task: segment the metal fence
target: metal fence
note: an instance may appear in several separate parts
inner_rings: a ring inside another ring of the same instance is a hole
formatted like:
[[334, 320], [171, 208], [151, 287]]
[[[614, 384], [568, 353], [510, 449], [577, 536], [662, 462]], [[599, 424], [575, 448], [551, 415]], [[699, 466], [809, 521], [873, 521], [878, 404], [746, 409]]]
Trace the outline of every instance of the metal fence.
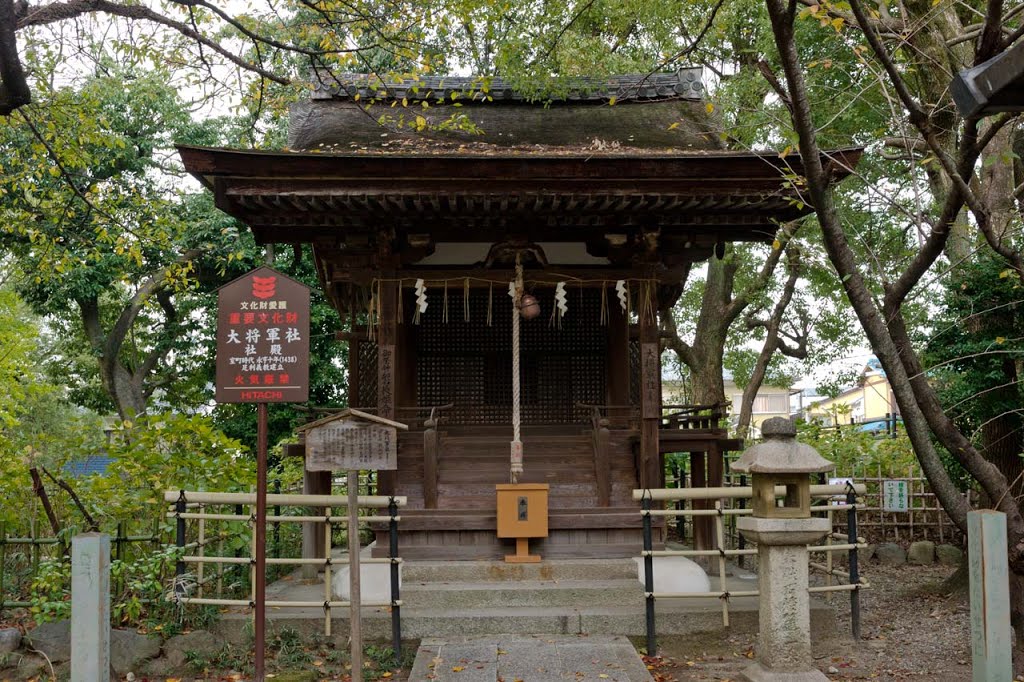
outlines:
[[[174, 506], [166, 515], [175, 520], [177, 545], [182, 553], [178, 560], [173, 597], [178, 603], [255, 609], [255, 513], [256, 495], [252, 493], [217, 493], [182, 491], [166, 491], [163, 499]], [[349, 565], [348, 557], [332, 557], [333, 531], [336, 525], [346, 525], [346, 542], [358, 541], [358, 529], [348, 529], [348, 495], [267, 494], [267, 504], [276, 510], [266, 518], [268, 524], [321, 524], [325, 540], [325, 557], [267, 557], [267, 566], [323, 566], [324, 599], [320, 601], [266, 600], [267, 607], [322, 608], [324, 612], [324, 634], [331, 636], [332, 609], [349, 607], [351, 602], [335, 599], [332, 590], [332, 568], [338, 565]], [[389, 527], [389, 557], [359, 559], [362, 564], [390, 564], [390, 600], [386, 602], [362, 601], [363, 606], [389, 607], [391, 611], [393, 643], [396, 657], [400, 655], [401, 629], [401, 604], [399, 578], [398, 536], [399, 508], [407, 505], [406, 497], [358, 496], [359, 510], [385, 510], [386, 514], [368, 514], [359, 516], [359, 523], [387, 523]], [[209, 553], [208, 523], [243, 523], [248, 527], [250, 539], [248, 556], [224, 556], [222, 543], [218, 544], [216, 553]], [[250, 592], [247, 599], [223, 598], [221, 582], [225, 567], [248, 567]], [[204, 588], [213, 578], [217, 581], [217, 597], [207, 596]], [[195, 521], [195, 542], [188, 543], [188, 521]], [[300, 508], [322, 508], [324, 512], [315, 514], [303, 513]], [[280, 507], [299, 508], [299, 513], [281, 513]], [[215, 567], [213, 576], [203, 575], [206, 564]], [[194, 577], [187, 573], [187, 565], [195, 565]], [[184, 554], [194, 548], [196, 553]], [[229, 508], [228, 512], [214, 511]]]
[[[747, 547], [742, 536], [738, 547], [732, 548], [727, 544], [726, 526], [740, 516], [753, 514], [746, 503], [752, 496], [752, 487], [733, 486], [720, 488], [640, 489], [633, 491], [633, 498], [641, 503], [644, 535], [644, 577], [646, 608], [647, 651], [651, 656], [656, 654], [656, 632], [655, 603], [657, 599], [695, 599], [718, 598], [721, 603], [723, 626], [728, 628], [730, 598], [759, 597], [758, 590], [730, 591], [727, 586], [727, 559], [756, 555], [758, 549]], [[811, 485], [812, 498], [824, 499], [826, 503], [811, 507], [812, 513], [828, 517], [834, 523], [839, 512], [845, 517], [846, 533], [832, 531], [824, 539], [823, 544], [807, 547], [810, 554], [824, 554], [825, 562], [809, 561], [809, 569], [825, 575], [826, 585], [808, 587], [811, 593], [850, 592], [851, 626], [855, 640], [860, 637], [860, 614], [859, 591], [870, 586], [859, 573], [857, 550], [867, 546], [863, 538], [858, 536], [858, 494], [863, 495], [866, 490], [865, 485]], [[654, 588], [654, 556], [717, 557], [718, 589], [708, 592], [656, 592]], [[653, 550], [653, 518], [690, 518], [710, 515], [715, 521], [717, 548], [702, 550]], [[714, 509], [687, 509], [684, 503], [697, 500], [714, 501]], [[833, 555], [837, 551], [847, 555], [847, 571], [834, 566]], [[727, 502], [738, 502], [737, 507], [728, 506]]]

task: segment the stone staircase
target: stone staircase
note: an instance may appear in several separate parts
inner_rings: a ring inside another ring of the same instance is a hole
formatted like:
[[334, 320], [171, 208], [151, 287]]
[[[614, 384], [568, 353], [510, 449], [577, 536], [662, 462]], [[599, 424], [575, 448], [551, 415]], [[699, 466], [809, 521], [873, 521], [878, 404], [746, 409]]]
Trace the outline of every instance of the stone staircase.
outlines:
[[[509, 634], [601, 634], [643, 636], [645, 632], [645, 603], [636, 560], [631, 558], [546, 560], [537, 564], [509, 564], [502, 561], [405, 561], [402, 568], [401, 609], [403, 638], [416, 638]], [[657, 632], [666, 636], [722, 631], [721, 600], [712, 598], [657, 600]], [[751, 633], [757, 630], [757, 599], [749, 596], [730, 599], [730, 631]], [[307, 629], [322, 628], [323, 610], [307, 608], [281, 609], [268, 609], [268, 616], [279, 626], [286, 624]], [[275, 599], [304, 600], [322, 598], [323, 584], [295, 581], [277, 583], [269, 589]], [[390, 609], [363, 607], [363, 629], [367, 637], [387, 640], [390, 636]], [[835, 633], [835, 612], [821, 599], [811, 599], [812, 629], [817, 637]], [[729, 590], [751, 590], [753, 575], [730, 577]], [[334, 611], [335, 632], [347, 631], [347, 610]]]
[[[471, 432], [449, 431], [441, 435], [438, 462], [438, 508], [425, 510], [423, 491], [423, 432], [404, 433], [400, 435], [396, 494], [408, 497], [408, 506], [401, 511], [399, 548], [404, 559], [497, 559], [512, 552], [512, 542], [496, 538], [495, 484], [508, 482], [510, 428], [474, 427]], [[592, 440], [589, 431], [535, 428], [524, 432], [524, 472], [519, 482], [549, 484], [549, 537], [531, 541], [532, 550], [546, 558], [636, 556], [642, 546], [641, 518], [630, 494], [637, 484], [631, 453], [628, 449], [609, 458], [610, 506], [599, 506]], [[388, 543], [385, 527], [376, 527], [378, 544], [374, 556], [381, 556]], [[655, 543], [662, 543], [661, 524], [655, 530]]]

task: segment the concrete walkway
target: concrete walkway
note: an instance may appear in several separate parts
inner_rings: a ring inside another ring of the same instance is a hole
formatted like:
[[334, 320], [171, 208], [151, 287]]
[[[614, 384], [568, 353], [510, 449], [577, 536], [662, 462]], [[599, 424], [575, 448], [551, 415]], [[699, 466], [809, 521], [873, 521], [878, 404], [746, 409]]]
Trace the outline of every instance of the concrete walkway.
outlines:
[[652, 678], [633, 646], [626, 637], [602, 635], [523, 635], [519, 634], [437, 639], [422, 639], [408, 682], [560, 682], [564, 681], [651, 682]]

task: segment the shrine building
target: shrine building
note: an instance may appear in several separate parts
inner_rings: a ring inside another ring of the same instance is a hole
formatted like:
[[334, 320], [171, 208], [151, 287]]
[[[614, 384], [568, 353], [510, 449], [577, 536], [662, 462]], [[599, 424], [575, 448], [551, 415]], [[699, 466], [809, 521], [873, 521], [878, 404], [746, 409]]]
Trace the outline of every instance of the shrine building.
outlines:
[[[184, 167], [214, 193], [217, 207], [249, 226], [259, 244], [311, 244], [323, 291], [349, 328], [338, 337], [349, 344], [349, 406], [409, 425], [398, 436], [398, 469], [378, 476], [377, 494], [408, 497], [400, 525], [400, 555], [407, 559], [495, 559], [509, 553], [509, 541], [496, 537], [495, 486], [510, 481], [510, 441], [521, 432], [522, 482], [549, 484], [549, 535], [530, 546], [545, 558], [639, 556], [642, 519], [630, 493], [636, 488], [664, 486], [664, 454], [691, 453], [693, 485], [721, 485], [724, 452], [742, 448], [724, 429], [722, 406], [663, 405], [659, 320], [679, 298], [688, 267], [721, 254], [727, 242], [773, 242], [778, 226], [812, 212], [798, 193], [804, 166], [798, 154], [725, 152], [703, 96], [699, 68], [669, 73], [581, 81], [560, 98], [531, 102], [498, 79], [441, 78], [388, 82], [350, 73], [320, 84], [311, 98], [292, 107], [289, 151], [258, 151], [180, 146]], [[822, 158], [833, 182], [848, 176], [860, 157], [860, 149], [830, 151]], [[697, 547], [712, 546], [709, 524], [697, 523]], [[311, 492], [324, 492], [331, 475], [314, 472]], [[521, 271], [521, 311], [513, 315], [517, 263]], [[513, 358], [513, 326], [519, 326], [518, 361]]]

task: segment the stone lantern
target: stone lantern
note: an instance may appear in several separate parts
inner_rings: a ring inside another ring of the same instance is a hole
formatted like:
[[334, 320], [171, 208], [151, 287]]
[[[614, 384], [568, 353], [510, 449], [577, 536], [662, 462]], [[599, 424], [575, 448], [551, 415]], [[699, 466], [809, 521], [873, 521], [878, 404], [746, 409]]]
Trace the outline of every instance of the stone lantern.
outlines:
[[796, 427], [789, 419], [778, 417], [766, 421], [762, 426], [763, 442], [749, 448], [731, 467], [732, 471], [751, 474], [753, 493], [752, 516], [739, 517], [737, 528], [745, 537], [758, 544], [760, 606], [757, 660], [741, 677], [751, 682], [823, 682], [829, 679], [813, 666], [811, 651], [807, 545], [818, 540], [831, 530], [828, 518], [811, 518], [810, 475], [831, 470], [833, 464], [820, 456], [814, 448], [796, 441]]

